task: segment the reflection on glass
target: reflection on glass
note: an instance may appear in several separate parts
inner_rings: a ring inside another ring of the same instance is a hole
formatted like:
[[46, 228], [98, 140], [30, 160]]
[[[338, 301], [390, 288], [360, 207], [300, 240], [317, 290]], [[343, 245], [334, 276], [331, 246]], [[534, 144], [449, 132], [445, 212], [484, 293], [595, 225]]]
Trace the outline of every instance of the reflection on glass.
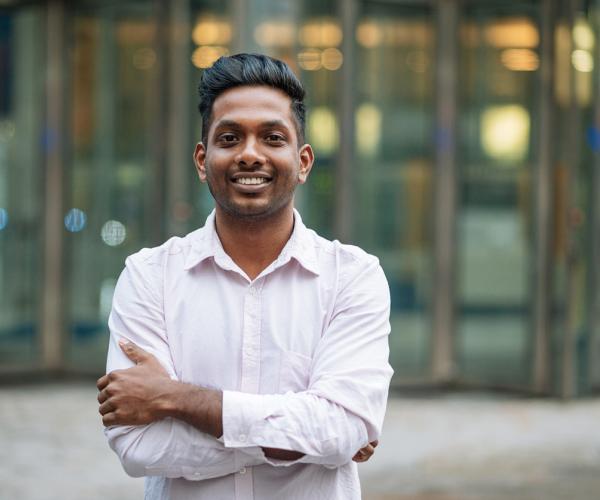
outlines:
[[308, 136], [312, 138], [311, 142], [316, 154], [330, 155], [337, 150], [339, 142], [339, 133], [336, 115], [333, 110], [325, 106], [318, 106], [308, 110], [307, 129]]
[[431, 142], [434, 110], [433, 102], [434, 58], [433, 15], [428, 9], [381, 3], [367, 3], [354, 33], [358, 57], [356, 66], [357, 100], [355, 111], [355, 128], [354, 205], [353, 209], [354, 241], [367, 250], [379, 256], [389, 282], [392, 298], [392, 333], [390, 338], [391, 360], [397, 380], [427, 377], [429, 372], [430, 306], [432, 271], [431, 253], [432, 181], [433, 150]]
[[45, 10], [39, 4], [0, 9], [0, 368], [31, 367], [38, 363], [40, 283], [41, 267], [42, 204], [44, 188], [42, 171], [44, 163], [42, 136], [45, 107], [43, 97], [45, 66]]
[[218, 58], [230, 54], [227, 46], [231, 41], [232, 33], [230, 24], [227, 20], [215, 16], [211, 14], [206, 14], [198, 18], [191, 35], [193, 41], [198, 47], [193, 51], [191, 59], [193, 64], [198, 68], [209, 68]]
[[505, 160], [509, 162], [524, 160], [528, 155], [529, 144], [530, 124], [529, 114], [523, 106], [517, 105], [502, 105], [500, 106], [490, 106], [483, 109], [481, 120], [481, 145], [484, 152], [490, 157], [496, 160]]
[[459, 86], [460, 119], [458, 160], [460, 185], [459, 190], [457, 237], [458, 246], [457, 351], [459, 374], [463, 379], [500, 384], [527, 386], [530, 381], [528, 356], [531, 352], [531, 303], [529, 266], [532, 255], [531, 216], [532, 125], [536, 120], [536, 106], [538, 55], [540, 39], [537, 17], [538, 5], [533, 2], [524, 2], [519, 6], [498, 1], [483, 5], [472, 1], [464, 5], [460, 27]]
[[359, 154], [364, 157], [376, 157], [380, 148], [382, 131], [381, 132], [382, 116], [382, 112], [375, 103], [363, 103], [357, 108], [355, 119], [355, 139]]
[[143, 247], [159, 244], [162, 212], [160, 191], [164, 188], [158, 179], [156, 123], [164, 123], [159, 114], [158, 76], [161, 63], [156, 46], [156, 24], [152, 5], [133, 2], [120, 2], [106, 6], [80, 5], [73, 15], [72, 30], [72, 92], [70, 107], [72, 115], [71, 142], [70, 189], [66, 203], [74, 208], [65, 216], [65, 225], [70, 232], [65, 234], [69, 268], [67, 326], [69, 332], [67, 359], [69, 367], [86, 370], [100, 370], [104, 364], [107, 341], [106, 311], [111, 288], [106, 285], [116, 279], [123, 267], [125, 257]]
[[9, 219], [8, 212], [5, 208], [0, 208], [0, 230], [2, 230], [6, 228], [8, 224]]
[[114, 220], [109, 220], [102, 226], [101, 233], [101, 238], [103, 242], [109, 246], [113, 247], [122, 244], [125, 240], [127, 233], [125, 226], [121, 222]]
[[84, 229], [87, 221], [87, 216], [84, 211], [79, 209], [73, 208], [65, 215], [64, 220], [64, 224], [67, 230], [71, 232], [78, 232]]
[[344, 36], [337, 14], [335, 2], [283, 0], [254, 0], [250, 9], [248, 22], [251, 39], [247, 40], [245, 50], [261, 52], [283, 60], [299, 75], [307, 91], [307, 111], [306, 139], [316, 150], [315, 163], [308, 182], [296, 191], [296, 202], [306, 224], [326, 236], [333, 237], [333, 212], [335, 189], [333, 174], [336, 154], [339, 146], [338, 102], [339, 96], [339, 69], [343, 66], [344, 55], [339, 48]]

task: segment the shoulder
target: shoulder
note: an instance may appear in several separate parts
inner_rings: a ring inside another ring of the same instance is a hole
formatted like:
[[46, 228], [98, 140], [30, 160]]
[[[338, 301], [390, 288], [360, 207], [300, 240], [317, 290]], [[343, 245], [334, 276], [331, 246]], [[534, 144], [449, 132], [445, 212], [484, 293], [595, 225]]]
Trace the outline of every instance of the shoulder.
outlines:
[[329, 267], [334, 266], [341, 275], [359, 271], [363, 269], [371, 268], [379, 266], [379, 259], [375, 256], [367, 252], [358, 246], [350, 244], [342, 243], [337, 240], [329, 240], [319, 235], [314, 230], [307, 230], [309, 239], [314, 247], [321, 267]]
[[203, 240], [203, 228], [200, 228], [182, 237], [176, 236], [170, 238], [159, 246], [143, 248], [127, 257], [125, 261], [126, 269], [144, 271], [148, 272], [151, 275], [162, 272], [167, 268], [179, 267], [183, 268], [186, 259], [194, 246], [201, 245]]
[[335, 279], [338, 290], [344, 288], [352, 282], [362, 277], [369, 277], [370, 280], [375, 279], [387, 288], [387, 282], [378, 258], [355, 245], [343, 243], [337, 240], [329, 240], [319, 235], [314, 230], [308, 230], [307, 238], [315, 250], [320, 271], [327, 280]]

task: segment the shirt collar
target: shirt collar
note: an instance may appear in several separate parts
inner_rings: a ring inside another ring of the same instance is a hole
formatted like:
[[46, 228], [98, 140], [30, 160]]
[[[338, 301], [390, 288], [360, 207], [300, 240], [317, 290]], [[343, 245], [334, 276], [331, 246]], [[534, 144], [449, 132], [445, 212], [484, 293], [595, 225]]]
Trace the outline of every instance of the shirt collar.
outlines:
[[[223, 248], [215, 228], [215, 209], [207, 217], [205, 226], [189, 234], [192, 241], [191, 249], [185, 259], [184, 269], [189, 270], [208, 258], [212, 257], [219, 266], [225, 269], [232, 269], [236, 268], [235, 264]], [[298, 211], [294, 208], [294, 228], [289, 240], [274, 263], [276, 268], [284, 265], [293, 258], [304, 268], [314, 274], [319, 275], [319, 269], [314, 237], [314, 233], [305, 226]]]

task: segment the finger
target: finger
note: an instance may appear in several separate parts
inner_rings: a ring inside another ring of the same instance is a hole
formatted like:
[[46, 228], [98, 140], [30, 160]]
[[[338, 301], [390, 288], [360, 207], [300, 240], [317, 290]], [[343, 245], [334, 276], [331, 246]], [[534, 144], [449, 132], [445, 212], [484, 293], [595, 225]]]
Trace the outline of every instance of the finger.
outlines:
[[100, 391], [104, 389], [108, 383], [108, 377], [109, 376], [105, 375], [98, 379], [96, 384], [98, 389]]
[[378, 446], [379, 442], [378, 440], [375, 440], [371, 442], [370, 445], [374, 447], [372, 448], [376, 448]]
[[101, 390], [98, 395], [97, 398], [98, 402], [101, 404], [105, 402], [108, 398], [108, 396], [105, 390]]
[[119, 345], [128, 358], [135, 363], [138, 364], [142, 362], [148, 358], [149, 354], [144, 350], [132, 342], [121, 339], [119, 341]]
[[101, 415], [105, 415], [109, 413], [114, 412], [115, 408], [114, 407], [110, 401], [105, 401], [105, 402], [101, 404], [99, 408], [99, 412]]
[[110, 426], [118, 424], [115, 412], [111, 412], [104, 415], [103, 414], [102, 421], [103, 425], [107, 427]]
[[368, 457], [372, 456], [374, 452], [374, 448], [370, 444], [359, 450], [361, 451], [363, 455]]
[[360, 451], [356, 453], [352, 460], [356, 462], [364, 462], [369, 459], [361, 452], [363, 451]]

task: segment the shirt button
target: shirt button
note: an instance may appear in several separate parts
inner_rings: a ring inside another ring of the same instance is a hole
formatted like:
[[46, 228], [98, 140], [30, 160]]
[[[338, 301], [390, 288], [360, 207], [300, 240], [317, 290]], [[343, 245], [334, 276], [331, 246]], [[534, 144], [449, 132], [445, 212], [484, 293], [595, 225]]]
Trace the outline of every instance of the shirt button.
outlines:
[[243, 468], [239, 470], [240, 475], [241, 474], [245, 474], [247, 470], [246, 469], [244, 466]]
[[245, 436], [247, 435], [241, 434], [238, 438], [240, 442], [245, 442], [247, 437]]

